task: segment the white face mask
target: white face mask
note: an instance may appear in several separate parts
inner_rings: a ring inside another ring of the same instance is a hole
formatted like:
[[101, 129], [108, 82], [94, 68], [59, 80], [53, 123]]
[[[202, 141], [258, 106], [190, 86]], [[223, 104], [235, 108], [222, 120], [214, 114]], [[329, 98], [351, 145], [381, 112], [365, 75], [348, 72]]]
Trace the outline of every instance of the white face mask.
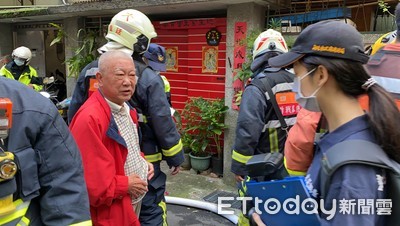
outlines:
[[301, 80], [312, 73], [317, 69], [315, 68], [308, 72], [304, 75], [300, 76], [295, 76], [294, 78], [292, 91], [296, 93], [296, 97], [295, 95], [296, 100], [300, 106], [310, 111], [316, 112], [320, 112], [321, 111], [317, 100], [315, 94], [319, 91], [321, 87], [318, 87], [311, 95], [307, 97], [303, 96], [302, 92], [301, 91]]
[[20, 59], [14, 59], [14, 61], [17, 66], [21, 66], [25, 64], [25, 61]]

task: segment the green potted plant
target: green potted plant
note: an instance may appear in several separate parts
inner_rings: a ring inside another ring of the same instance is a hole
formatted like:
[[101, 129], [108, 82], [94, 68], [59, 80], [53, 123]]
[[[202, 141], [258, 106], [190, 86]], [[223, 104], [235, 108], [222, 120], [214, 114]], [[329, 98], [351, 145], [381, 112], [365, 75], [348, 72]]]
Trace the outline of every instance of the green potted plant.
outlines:
[[[224, 99], [205, 99], [201, 97], [192, 98], [187, 101], [184, 109], [182, 115], [186, 122], [185, 133], [189, 134], [191, 139], [190, 146], [191, 151], [190, 155], [192, 168], [198, 171], [203, 171], [209, 168], [210, 164], [211, 153], [216, 153], [218, 158], [222, 159], [222, 151], [223, 149], [220, 140], [223, 130], [227, 127], [224, 123], [224, 115], [228, 108], [224, 103]], [[213, 151], [213, 146], [216, 148]], [[197, 165], [199, 161], [201, 164]]]
[[173, 117], [175, 118], [177, 128], [179, 133], [181, 137], [182, 147], [183, 145], [184, 159], [185, 159], [181, 166], [183, 169], [190, 170], [191, 168], [189, 153], [191, 152], [190, 144], [192, 140], [190, 134], [185, 132], [185, 129], [182, 122], [182, 118], [181, 114], [177, 111], [176, 110]]

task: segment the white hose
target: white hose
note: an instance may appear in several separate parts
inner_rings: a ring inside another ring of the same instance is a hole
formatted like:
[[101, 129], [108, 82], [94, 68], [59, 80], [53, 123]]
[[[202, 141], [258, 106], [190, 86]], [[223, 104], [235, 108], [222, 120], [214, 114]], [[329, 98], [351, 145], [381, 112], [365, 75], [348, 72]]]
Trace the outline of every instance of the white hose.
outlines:
[[231, 222], [236, 225], [238, 222], [238, 216], [237, 216], [233, 214], [218, 214], [218, 209], [216, 204], [207, 202], [177, 197], [165, 196], [166, 202], [168, 204], [174, 204], [187, 206], [205, 210], [215, 213], [227, 219]]

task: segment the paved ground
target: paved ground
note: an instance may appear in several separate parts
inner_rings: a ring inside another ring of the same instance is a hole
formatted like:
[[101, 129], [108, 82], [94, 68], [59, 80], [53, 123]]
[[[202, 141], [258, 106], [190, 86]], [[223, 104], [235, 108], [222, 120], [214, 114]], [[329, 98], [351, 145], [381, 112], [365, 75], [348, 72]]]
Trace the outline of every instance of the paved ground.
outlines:
[[[182, 170], [178, 175], [172, 176], [168, 167], [163, 161], [162, 166], [162, 170], [167, 174], [166, 195], [175, 197], [186, 198], [203, 201], [203, 198], [216, 191], [232, 193], [236, 193], [236, 188], [232, 186], [227, 185], [222, 182], [222, 178], [214, 178], [209, 175], [201, 175], [192, 170]], [[168, 204], [167, 209], [168, 224], [171, 226], [214, 226], [225, 225], [230, 226], [234, 225], [227, 219], [211, 212], [191, 207]]]
[[166, 194], [171, 196], [185, 198], [189, 198], [203, 201], [203, 197], [217, 190], [232, 192], [236, 192], [236, 187], [227, 185], [222, 182], [222, 178], [213, 178], [209, 175], [201, 175], [192, 170], [183, 170], [178, 174], [174, 176], [170, 175], [170, 170], [164, 161], [162, 163], [162, 169], [167, 175]]
[[177, 205], [173, 205], [169, 204], [167, 207], [168, 211], [167, 216], [169, 226], [227, 226], [235, 226], [230, 221], [216, 214], [211, 212], [189, 207]]

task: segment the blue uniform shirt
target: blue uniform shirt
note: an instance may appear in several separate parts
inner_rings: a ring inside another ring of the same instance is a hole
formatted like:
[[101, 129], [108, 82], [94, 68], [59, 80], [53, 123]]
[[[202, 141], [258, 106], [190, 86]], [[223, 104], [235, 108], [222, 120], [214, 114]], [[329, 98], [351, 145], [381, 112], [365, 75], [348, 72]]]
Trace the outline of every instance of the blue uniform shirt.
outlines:
[[[321, 210], [321, 225], [347, 225], [345, 226], [360, 225], [366, 226], [371, 225], [384, 225], [384, 216], [376, 214], [376, 200], [386, 198], [385, 178], [385, 174], [384, 170], [370, 166], [360, 165], [346, 165], [336, 170], [331, 179], [331, 184], [324, 201], [325, 210], [332, 210], [334, 206], [333, 199], [336, 199], [336, 210], [332, 219], [327, 220], [330, 214], [325, 214]], [[370, 141], [376, 143], [375, 139], [370, 128], [367, 115], [363, 115], [352, 120], [341, 126], [332, 132], [327, 134], [321, 138], [320, 142], [317, 143], [314, 157], [306, 178], [307, 185], [313, 196], [317, 199], [319, 204], [320, 193], [321, 187], [319, 175], [319, 171], [321, 167], [322, 154], [334, 145], [340, 142], [347, 140], [358, 139]]]

